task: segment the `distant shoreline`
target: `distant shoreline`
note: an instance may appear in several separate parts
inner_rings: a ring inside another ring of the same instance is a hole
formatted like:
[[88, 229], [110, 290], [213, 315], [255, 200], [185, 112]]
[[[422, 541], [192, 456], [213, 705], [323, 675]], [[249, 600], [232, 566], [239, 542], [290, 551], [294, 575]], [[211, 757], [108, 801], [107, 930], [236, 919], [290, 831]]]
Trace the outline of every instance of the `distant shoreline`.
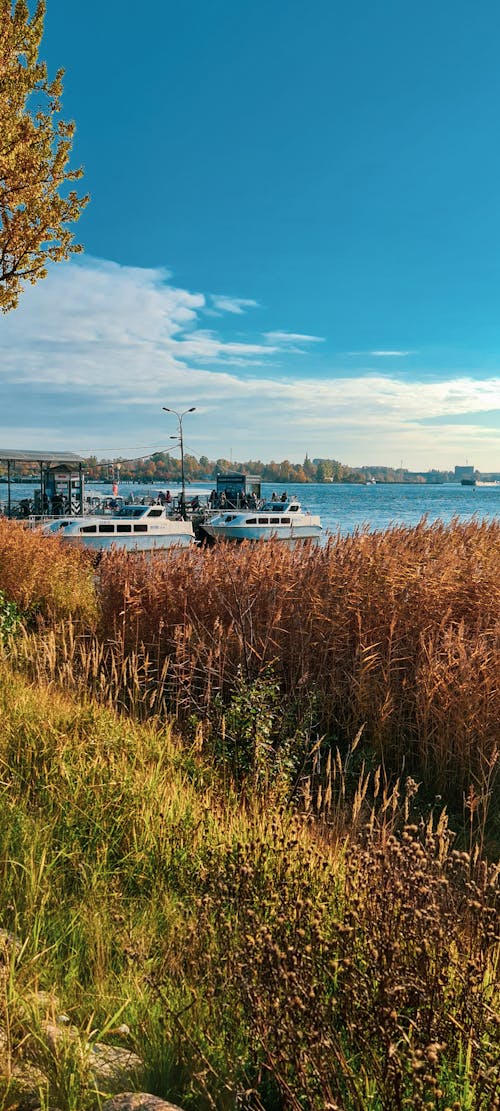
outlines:
[[[420, 482], [413, 480], [390, 480], [378, 479], [373, 483], [361, 481], [335, 481], [299, 480], [294, 478], [290, 480], [261, 480], [268, 485], [281, 486], [338, 486], [346, 487], [359, 486], [409, 486], [416, 487], [455, 486], [460, 487], [462, 482], [455, 480], [424, 481]], [[145, 479], [121, 479], [118, 485], [155, 487], [181, 486], [180, 480], [161, 478], [157, 480]], [[38, 475], [21, 477], [12, 477], [10, 481], [11, 486], [27, 484], [39, 484], [40, 480]], [[89, 479], [85, 478], [85, 486], [92, 486], [112, 485], [112, 479]], [[186, 479], [186, 485], [206, 486], [210, 487], [215, 482], [215, 478], [210, 480]], [[482, 482], [478, 480], [478, 485], [500, 486], [500, 481]], [[6, 476], [0, 476], [0, 484], [7, 485], [8, 481]]]

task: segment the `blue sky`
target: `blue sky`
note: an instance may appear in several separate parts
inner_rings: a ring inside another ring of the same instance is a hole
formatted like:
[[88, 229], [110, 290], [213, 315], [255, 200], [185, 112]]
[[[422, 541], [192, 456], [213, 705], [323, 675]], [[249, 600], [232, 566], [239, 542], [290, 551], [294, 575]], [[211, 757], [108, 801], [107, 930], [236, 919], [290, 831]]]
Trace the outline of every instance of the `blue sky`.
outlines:
[[197, 455], [299, 459], [329, 455], [354, 465], [376, 462], [420, 468], [470, 462], [483, 469], [500, 469], [500, 12], [493, 0], [410, 4], [308, 0], [150, 2], [142, 8], [114, 0], [70, 8], [61, 0], [49, 0], [42, 54], [52, 70], [65, 65], [64, 116], [76, 120], [75, 163], [82, 163], [92, 200], [77, 229], [86, 251], [84, 259], [54, 269], [44, 283], [27, 291], [19, 310], [0, 320], [0, 436], [6, 446], [57, 446], [109, 455], [166, 447], [172, 427], [161, 406], [198, 409], [189, 419], [188, 447]]

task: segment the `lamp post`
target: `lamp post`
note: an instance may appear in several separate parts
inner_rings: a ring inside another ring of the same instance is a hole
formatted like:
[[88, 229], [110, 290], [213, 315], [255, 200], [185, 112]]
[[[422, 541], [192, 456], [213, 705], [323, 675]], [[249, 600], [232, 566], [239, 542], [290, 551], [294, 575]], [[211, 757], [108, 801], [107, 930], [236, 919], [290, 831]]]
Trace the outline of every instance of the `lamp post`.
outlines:
[[176, 439], [177, 437], [180, 445], [181, 461], [181, 515], [184, 520], [186, 519], [185, 496], [185, 483], [184, 460], [183, 437], [183, 424], [182, 426], [183, 417], [188, 413], [194, 412], [197, 407], [192, 407], [187, 410], [180, 413], [170, 408], [163, 406], [164, 411], [172, 413], [177, 417], [179, 425], [179, 430], [178, 437], [173, 436], [169, 438]]

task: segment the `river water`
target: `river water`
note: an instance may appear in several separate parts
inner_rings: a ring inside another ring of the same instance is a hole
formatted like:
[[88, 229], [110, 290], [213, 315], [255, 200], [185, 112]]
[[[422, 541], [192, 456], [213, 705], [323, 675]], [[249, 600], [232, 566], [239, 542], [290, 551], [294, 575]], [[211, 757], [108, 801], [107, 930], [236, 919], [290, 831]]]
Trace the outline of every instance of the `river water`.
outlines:
[[[463, 487], [457, 484], [425, 485], [383, 484], [371, 485], [329, 484], [285, 485], [263, 483], [262, 495], [269, 498], [272, 492], [295, 494], [303, 507], [320, 514], [324, 532], [350, 533], [358, 528], [367, 527], [371, 530], [382, 530], [393, 524], [416, 525], [425, 515], [429, 522], [437, 520], [448, 522], [455, 517], [465, 520], [475, 517], [489, 520], [500, 519], [500, 487]], [[133, 493], [137, 497], [157, 494], [160, 486], [120, 483], [119, 494]], [[33, 495], [36, 483], [14, 483], [11, 488], [13, 502]], [[192, 483], [186, 489], [186, 498], [210, 492], [211, 484]], [[88, 491], [95, 490], [111, 494], [113, 488], [107, 483], [87, 485]], [[7, 504], [7, 486], [0, 483], [0, 503]], [[179, 486], [171, 485], [172, 495], [179, 495]]]

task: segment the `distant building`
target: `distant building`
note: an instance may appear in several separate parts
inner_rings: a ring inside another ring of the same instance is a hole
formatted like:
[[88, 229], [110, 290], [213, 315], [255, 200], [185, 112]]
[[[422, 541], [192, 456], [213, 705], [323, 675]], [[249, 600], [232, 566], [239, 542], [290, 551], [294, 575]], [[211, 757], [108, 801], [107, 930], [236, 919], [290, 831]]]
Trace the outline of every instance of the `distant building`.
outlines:
[[470, 479], [474, 478], [475, 471], [473, 466], [466, 465], [464, 466], [455, 466], [454, 471], [455, 478], [457, 481], [461, 481], [464, 479]]

